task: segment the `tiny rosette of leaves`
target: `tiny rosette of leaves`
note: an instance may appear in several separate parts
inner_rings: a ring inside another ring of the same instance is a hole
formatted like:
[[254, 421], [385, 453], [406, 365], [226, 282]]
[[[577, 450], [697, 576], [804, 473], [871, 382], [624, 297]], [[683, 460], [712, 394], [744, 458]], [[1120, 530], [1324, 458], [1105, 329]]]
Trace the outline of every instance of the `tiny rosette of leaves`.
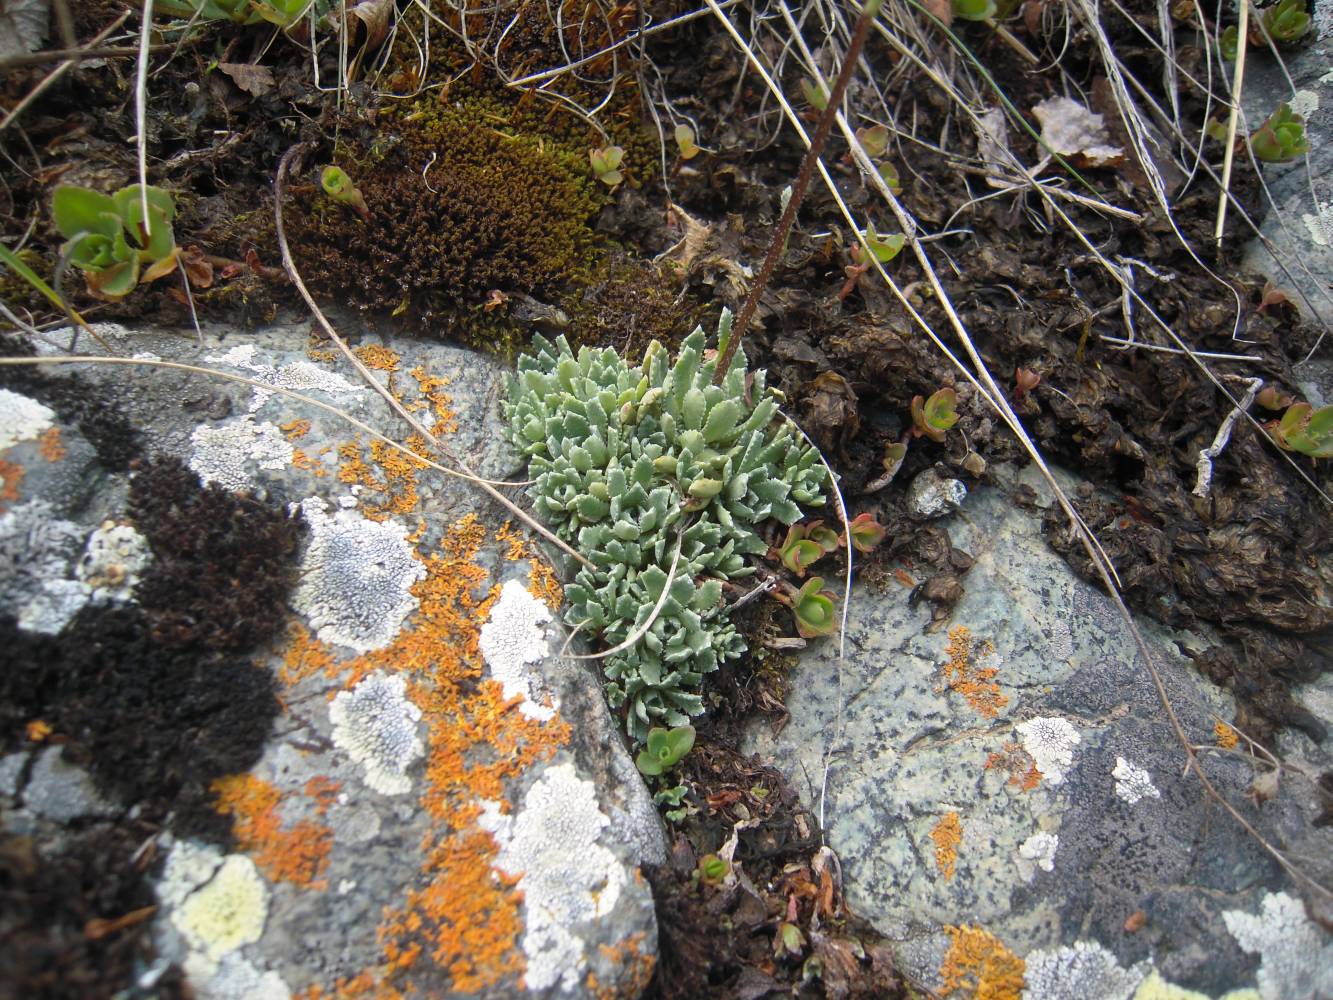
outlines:
[[917, 433], [939, 443], [944, 441], [948, 430], [958, 422], [959, 416], [956, 411], [957, 395], [953, 388], [944, 388], [937, 391], [924, 400], [921, 396], [915, 396], [912, 401], [911, 408], [914, 426]]
[[1304, 0], [1281, 0], [1277, 4], [1264, 10], [1261, 15], [1262, 24], [1268, 35], [1276, 41], [1285, 42], [1295, 42], [1304, 36], [1310, 28], [1312, 20], [1305, 8]]
[[852, 544], [859, 552], [868, 553], [872, 551], [885, 539], [887, 532], [885, 528], [879, 524], [873, 515], [867, 512], [857, 515], [848, 526], [848, 532]]
[[623, 175], [619, 169], [624, 157], [624, 148], [615, 145], [595, 149], [590, 149], [589, 154], [590, 164], [594, 174], [609, 187], [614, 187], [623, 181]]
[[[627, 731], [641, 742], [652, 726], [681, 726], [704, 709], [700, 692], [704, 676], [745, 649], [721, 605], [722, 582], [752, 573], [743, 557], [768, 551], [757, 527], [772, 517], [789, 526], [801, 518], [800, 504], [823, 505], [826, 474], [816, 452], [797, 437], [788, 421], [778, 419], [778, 398], [767, 389], [763, 371], [754, 372], [748, 390], [744, 351], [738, 351], [720, 386], [711, 385], [716, 358], [704, 359], [704, 332], [697, 328], [684, 342], [674, 365], [660, 342], [649, 345], [641, 365], [632, 366], [611, 349], [582, 348], [576, 357], [563, 337], [554, 343], [534, 335], [535, 355], [521, 356], [509, 385], [507, 408], [511, 441], [528, 459], [535, 513], [590, 561], [565, 589], [568, 623], [589, 629], [611, 647], [645, 627], [656, 604], [667, 590], [660, 613], [633, 647], [603, 659], [607, 697], [613, 707], [626, 706]], [[668, 588], [669, 570], [678, 543], [679, 564]]]
[[638, 754], [636, 761], [638, 769], [646, 776], [655, 777], [664, 774], [681, 761], [693, 746], [696, 734], [692, 726], [686, 725], [669, 729], [658, 727], [651, 728], [647, 737], [645, 749]]
[[1333, 405], [1326, 405], [1316, 410], [1307, 402], [1300, 402], [1289, 407], [1273, 430], [1274, 437], [1280, 447], [1316, 458], [1333, 458]]
[[352, 208], [364, 218], [368, 218], [370, 213], [364, 197], [345, 170], [336, 165], [326, 165], [321, 172], [321, 187], [332, 200]]
[[825, 554], [825, 549], [817, 540], [807, 537], [807, 528], [799, 524], [790, 525], [787, 536], [779, 550], [779, 558], [785, 568], [799, 577], [803, 577], [807, 569]]
[[836, 596], [833, 592], [824, 589], [824, 579], [812, 576], [789, 600], [799, 635], [804, 638], [813, 638], [832, 634], [837, 629], [837, 622], [835, 602]]
[[1287, 162], [1309, 151], [1304, 129], [1302, 117], [1293, 113], [1289, 104], [1283, 102], [1251, 137], [1251, 146], [1256, 158], [1266, 162]]
[[127, 296], [141, 280], [150, 281], [165, 274], [174, 266], [176, 250], [171, 221], [175, 216], [174, 200], [169, 193], [159, 188], [135, 184], [121, 189], [111, 195], [72, 185], [62, 185], [56, 188], [52, 201], [52, 216], [57, 229], [66, 240], [62, 251], [73, 265], [83, 271], [90, 291], [102, 298], [113, 300]]

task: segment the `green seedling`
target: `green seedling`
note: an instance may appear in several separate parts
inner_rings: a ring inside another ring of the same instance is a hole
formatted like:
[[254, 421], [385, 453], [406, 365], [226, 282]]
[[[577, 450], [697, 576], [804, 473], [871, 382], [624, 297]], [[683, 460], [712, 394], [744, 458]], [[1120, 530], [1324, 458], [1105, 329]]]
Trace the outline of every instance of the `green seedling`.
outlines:
[[774, 937], [774, 950], [775, 956], [789, 955], [798, 956], [805, 947], [805, 939], [797, 925], [793, 923], [783, 921]]
[[1266, 162], [1286, 162], [1294, 159], [1310, 150], [1305, 134], [1302, 117], [1293, 113], [1289, 104], [1284, 102], [1275, 110], [1258, 130], [1252, 134], [1250, 141], [1255, 157]]
[[171, 194], [159, 188], [130, 185], [109, 196], [84, 187], [60, 185], [53, 194], [52, 213], [57, 230], [67, 239], [61, 253], [76, 267], [83, 271], [89, 291], [99, 298], [115, 301], [129, 294], [138, 283], [152, 281], [173, 270], [178, 252], [171, 224], [176, 212]]
[[[800, 524], [794, 524], [789, 527], [787, 536], [777, 553], [784, 567], [799, 577], [803, 577], [811, 565], [832, 549], [827, 549], [820, 539], [811, 536], [810, 532], [812, 528], [817, 531], [822, 527], [822, 523], [817, 521], [810, 527]], [[836, 535], [834, 535], [832, 547], [837, 548]]]
[[645, 776], [656, 777], [671, 769], [687, 754], [694, 744], [695, 731], [692, 726], [686, 725], [670, 729], [655, 727], [649, 731], [645, 749], [638, 754], [636, 760], [637, 767]]
[[823, 86], [810, 79], [804, 79], [801, 84], [802, 93], [805, 99], [812, 107], [821, 112], [827, 110], [829, 98], [829, 91]]
[[612, 189], [623, 181], [623, 175], [620, 169], [624, 156], [624, 148], [614, 145], [589, 150], [589, 157], [592, 170], [599, 180]]
[[889, 129], [884, 125], [876, 125], [869, 128], [857, 128], [856, 136], [867, 155], [873, 159], [882, 156], [888, 148]]
[[1219, 49], [1223, 59], [1229, 62], [1234, 62], [1238, 54], [1238, 26], [1232, 25], [1225, 29], [1219, 36]]
[[824, 579], [812, 576], [799, 590], [795, 590], [790, 594], [775, 593], [776, 599], [792, 608], [798, 633], [802, 638], [812, 638], [832, 634], [837, 628], [834, 600], [837, 596], [832, 592], [824, 589]]
[[1333, 405], [1326, 405], [1316, 410], [1307, 401], [1291, 405], [1272, 429], [1272, 434], [1277, 444], [1285, 450], [1298, 452], [1314, 458], [1333, 458]]
[[[885, 538], [887, 534], [886, 528], [878, 523], [874, 516], [868, 512], [857, 515], [848, 525], [848, 534], [855, 549], [863, 553], [868, 553], [874, 550]], [[845, 544], [845, 536], [839, 540], [841, 544]]]
[[937, 391], [923, 401], [921, 396], [914, 396], [911, 406], [915, 436], [925, 436], [938, 443], [945, 441], [946, 432], [958, 422], [959, 415], [956, 411], [957, 393], [951, 388], [945, 388]]
[[674, 136], [682, 160], [689, 160], [698, 154], [700, 150], [696, 143], [696, 134], [690, 125], [683, 123], [675, 127]]
[[726, 860], [715, 854], [709, 854], [700, 858], [694, 874], [698, 880], [706, 884], [714, 886], [719, 884], [726, 878], [730, 871], [730, 865]]
[[[896, 257], [905, 244], [905, 236], [901, 234], [894, 234], [880, 237], [871, 226], [862, 233], [867, 244], [880, 264], [886, 264]], [[860, 248], [856, 247], [852, 253], [861, 264], [859, 252]]]
[[824, 525], [822, 520], [815, 520], [808, 526], [806, 533], [806, 538], [818, 544], [824, 553], [828, 554], [837, 551], [842, 545], [837, 532], [831, 528]]
[[998, 11], [994, 0], [952, 0], [951, 5], [954, 16], [959, 19], [973, 21], [985, 21], [994, 17]]
[[895, 167], [890, 162], [882, 162], [876, 165], [878, 172], [881, 178], [892, 193], [896, 195], [901, 194], [902, 188], [899, 174]]
[[886, 484], [895, 476], [900, 469], [907, 453], [908, 445], [906, 441], [890, 443], [885, 448], [882, 463], [885, 473], [883, 480]]
[[331, 199], [356, 211], [363, 221], [370, 221], [372, 217], [364, 198], [345, 170], [335, 165], [326, 165], [321, 172], [321, 187]]
[[1305, 8], [1304, 0], [1280, 0], [1277, 4], [1264, 10], [1261, 15], [1261, 21], [1264, 29], [1274, 41], [1287, 42], [1295, 42], [1304, 36], [1310, 28], [1312, 21]]
[[1227, 125], [1215, 117], [1210, 117], [1205, 124], [1204, 129], [1205, 134], [1210, 138], [1220, 143], [1226, 143], [1228, 135], [1228, 130]]

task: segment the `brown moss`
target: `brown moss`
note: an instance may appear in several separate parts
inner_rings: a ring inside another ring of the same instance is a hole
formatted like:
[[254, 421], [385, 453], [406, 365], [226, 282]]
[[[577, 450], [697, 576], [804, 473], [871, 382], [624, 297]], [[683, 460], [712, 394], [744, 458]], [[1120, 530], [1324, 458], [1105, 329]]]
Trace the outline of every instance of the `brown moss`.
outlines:
[[571, 316], [566, 334], [571, 343], [614, 347], [626, 358], [639, 358], [652, 340], [659, 340], [672, 351], [705, 318], [706, 308], [681, 292], [681, 283], [664, 265], [619, 256], [604, 268], [584, 291], [565, 305]]
[[946, 998], [957, 996], [966, 1000], [1020, 1000], [1023, 991], [1025, 962], [1004, 946], [996, 936], [978, 926], [945, 926], [951, 943], [939, 970], [942, 981], [940, 996]]
[[492, 289], [547, 298], [585, 275], [598, 242], [588, 223], [605, 198], [575, 151], [490, 118], [484, 107], [444, 105], [428, 100], [386, 112], [378, 132], [393, 132], [400, 140], [393, 144], [351, 143], [336, 155], [363, 194], [372, 216], [368, 222], [325, 197], [313, 183], [294, 191], [288, 232], [301, 269], [312, 289], [370, 311], [414, 314], [432, 334], [435, 317], [483, 304]]

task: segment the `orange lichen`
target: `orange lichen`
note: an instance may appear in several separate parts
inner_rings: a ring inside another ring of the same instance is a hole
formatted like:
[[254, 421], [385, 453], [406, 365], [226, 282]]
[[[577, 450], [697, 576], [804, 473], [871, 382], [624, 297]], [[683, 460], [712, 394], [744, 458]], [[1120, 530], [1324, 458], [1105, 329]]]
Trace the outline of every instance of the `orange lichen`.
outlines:
[[[371, 441], [370, 457], [379, 472], [363, 459], [359, 441], [354, 439], [339, 446], [338, 453], [342, 460], [337, 477], [341, 482], [359, 485], [377, 497], [363, 496], [360, 511], [368, 519], [381, 521], [391, 514], [406, 515], [418, 508], [417, 472], [427, 467], [425, 463], [380, 440]], [[405, 443], [407, 447], [420, 454], [426, 454], [430, 447], [420, 434], [412, 434]]]
[[295, 419], [287, 423], [280, 425], [280, 428], [289, 440], [299, 440], [309, 433], [312, 425], [308, 419]]
[[43, 742], [53, 731], [53, 727], [48, 723], [41, 719], [34, 719], [27, 723], [25, 729], [25, 736], [29, 741], [37, 743]]
[[0, 460], [0, 512], [5, 511], [7, 503], [16, 502], [19, 498], [19, 485], [27, 471], [22, 466], [16, 463]]
[[65, 458], [69, 451], [61, 439], [59, 427], [53, 426], [42, 433], [38, 439], [40, 455], [49, 463], [53, 463]]
[[959, 814], [954, 810], [943, 816], [932, 828], [929, 835], [935, 846], [935, 857], [938, 868], [946, 881], [951, 880], [955, 873], [958, 849], [962, 839], [962, 828]]
[[428, 731], [428, 752], [420, 803], [434, 822], [422, 846], [425, 857], [421, 880], [396, 908], [387, 909], [378, 933], [390, 977], [401, 976], [429, 961], [446, 972], [455, 991], [476, 992], [523, 973], [524, 961], [517, 943], [522, 930], [521, 894], [490, 867], [498, 850], [491, 836], [476, 826], [480, 799], [504, 801], [506, 782], [526, 772], [569, 739], [568, 725], [558, 718], [542, 723], [518, 712], [519, 697], [505, 698], [501, 684], [486, 678], [479, 650], [480, 629], [499, 593], [488, 572], [475, 558], [492, 533], [472, 514], [447, 527], [436, 550], [418, 554], [428, 573], [411, 588], [420, 603], [408, 626], [388, 646], [339, 663], [305, 629], [294, 629], [281, 674], [287, 684], [322, 672], [346, 690], [375, 671], [397, 672], [407, 677], [409, 698], [419, 708]]
[[1001, 751], [989, 753], [985, 766], [986, 770], [999, 769], [1008, 773], [1008, 784], [1019, 787], [1023, 792], [1031, 791], [1038, 787], [1043, 776], [1032, 757], [1019, 743], [1005, 743]]
[[289, 641], [279, 672], [279, 678], [285, 687], [291, 687], [305, 679], [320, 673], [331, 679], [337, 678], [343, 669], [336, 661], [330, 649], [313, 635], [308, 628], [296, 621], [288, 628]]
[[310, 472], [313, 476], [323, 478], [326, 474], [326, 470], [320, 462], [310, 456], [301, 449], [294, 447], [291, 459], [291, 466]]
[[643, 950], [645, 936], [644, 932], [637, 932], [616, 945], [603, 944], [598, 947], [602, 955], [611, 962], [625, 969], [628, 975], [616, 985], [602, 985], [592, 971], [587, 974], [586, 983], [589, 993], [597, 1000], [616, 1000], [625, 996], [637, 997], [645, 990], [652, 978], [656, 965], [656, 956]]
[[401, 356], [392, 350], [380, 344], [368, 344], [354, 349], [354, 353], [368, 368], [385, 371], [397, 371], [401, 362]]
[[977, 926], [945, 926], [951, 943], [938, 972], [943, 982], [938, 995], [945, 998], [957, 995], [968, 1000], [1020, 1000], [1024, 986], [1025, 963], [992, 934]]
[[521, 895], [513, 889], [514, 880], [501, 879], [491, 868], [496, 846], [490, 835], [477, 829], [454, 834], [437, 842], [427, 856], [432, 877], [426, 887], [410, 892], [403, 908], [387, 913], [379, 932], [387, 962], [396, 969], [408, 969], [426, 952], [436, 965], [449, 971], [454, 991], [469, 993], [490, 987], [506, 976], [522, 974], [524, 963], [521, 953], [513, 946], [524, 927], [520, 911]]
[[414, 410], [429, 407], [436, 419], [432, 432], [437, 435], [445, 433], [451, 433], [457, 429], [456, 413], [453, 409], [453, 397], [443, 390], [451, 383], [447, 377], [431, 375], [423, 367], [419, 366], [410, 370], [409, 374], [417, 381], [418, 387], [419, 399], [407, 407]]
[[[977, 667], [972, 663], [973, 641], [969, 630], [964, 626], [958, 625], [948, 631], [949, 642], [944, 649], [950, 660], [943, 668], [945, 682], [951, 690], [963, 696], [974, 711], [987, 718], [994, 718], [1008, 703], [1008, 697], [1002, 694], [998, 685], [993, 680], [999, 670], [994, 667]], [[992, 657], [994, 650], [989, 643], [984, 643], [977, 651], [979, 658]]]
[[1221, 721], [1216, 721], [1214, 728], [1217, 746], [1223, 749], [1233, 749], [1239, 744], [1239, 734], [1233, 727]]
[[327, 990], [319, 985], [312, 985], [294, 995], [292, 1000], [404, 1000], [404, 994], [385, 981], [382, 976], [378, 976], [368, 971], [364, 971], [355, 976], [339, 978], [331, 990]]
[[315, 889], [323, 889], [327, 884], [320, 879], [328, 865], [328, 856], [334, 833], [326, 826], [307, 820], [300, 821], [285, 830], [278, 812], [283, 796], [278, 788], [252, 774], [239, 774], [216, 779], [210, 787], [217, 797], [216, 810], [233, 818], [233, 833], [240, 848], [248, 853], [269, 878]]
[[508, 561], [530, 560], [529, 591], [553, 610], [563, 604], [563, 589], [554, 570], [532, 543], [518, 530], [513, 527], [511, 521], [506, 521], [494, 536], [496, 541], [507, 546], [505, 557]]
[[303, 789], [305, 795], [315, 803], [315, 809], [318, 815], [322, 816], [326, 815], [329, 808], [336, 803], [342, 783], [324, 776], [316, 776], [308, 780]]

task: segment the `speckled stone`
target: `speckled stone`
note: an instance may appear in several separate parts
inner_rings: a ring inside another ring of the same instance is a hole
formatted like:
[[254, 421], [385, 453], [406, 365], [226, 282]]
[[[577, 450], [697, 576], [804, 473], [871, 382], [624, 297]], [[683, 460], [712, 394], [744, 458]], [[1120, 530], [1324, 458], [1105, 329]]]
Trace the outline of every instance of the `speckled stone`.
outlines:
[[[1108, 598], [1076, 578], [1043, 541], [1038, 518], [1013, 506], [1002, 490], [978, 487], [946, 525], [955, 544], [977, 558], [949, 623], [932, 633], [928, 608], [911, 604], [903, 588], [853, 588], [845, 660], [839, 663], [836, 637], [804, 650], [792, 679], [791, 722], [776, 736], [764, 725], [751, 729], [745, 747], [782, 769], [825, 819], [829, 843], [840, 856], [850, 905], [900, 943], [900, 960], [925, 983], [938, 985], [945, 925], [980, 924], [1020, 955], [1085, 942], [1105, 948], [1126, 971], [1151, 958], [1166, 980], [1216, 995], [1254, 982], [1253, 961], [1237, 948], [1221, 917], [1225, 910], [1256, 911], [1265, 892], [1291, 884], [1271, 858], [1205, 798], [1196, 778], [1182, 776], [1182, 755], [1127, 627]], [[1214, 754], [1206, 757], [1207, 774], [1251, 822], [1281, 843], [1299, 844], [1303, 857], [1333, 858], [1333, 835], [1324, 830], [1308, 840], [1316, 807], [1308, 785], [1297, 783], [1259, 811], [1244, 797], [1252, 772], [1241, 759]], [[1232, 701], [1194, 672], [1181, 650], [1206, 641], [1205, 635], [1172, 634], [1140, 621], [1169, 696], [1191, 741], [1213, 744], [1215, 719], [1232, 719]], [[946, 684], [947, 630], [960, 624], [970, 629], [971, 657], [974, 684], [995, 684], [989, 698], [972, 701]], [[1039, 719], [1057, 720], [1046, 728], [1077, 733], [1046, 766], [1052, 773], [1032, 782], [1020, 724]], [[955, 860], [939, 853], [932, 833], [953, 812], [962, 832]], [[1144, 928], [1129, 934], [1124, 922], [1138, 910], [1147, 915]], [[1038, 863], [1033, 838], [1039, 835], [1052, 869]]]

